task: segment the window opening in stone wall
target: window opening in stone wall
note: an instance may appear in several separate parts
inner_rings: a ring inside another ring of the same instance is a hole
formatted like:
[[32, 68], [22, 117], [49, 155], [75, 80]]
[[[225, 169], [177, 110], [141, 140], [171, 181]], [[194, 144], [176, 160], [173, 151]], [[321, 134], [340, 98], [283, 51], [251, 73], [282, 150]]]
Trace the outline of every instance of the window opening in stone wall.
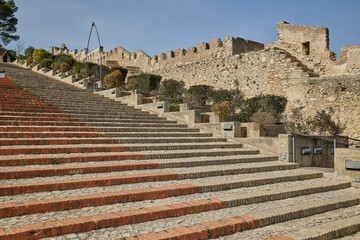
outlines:
[[304, 42], [306, 43], [302, 43], [302, 50], [304, 55], [310, 55], [310, 42]]

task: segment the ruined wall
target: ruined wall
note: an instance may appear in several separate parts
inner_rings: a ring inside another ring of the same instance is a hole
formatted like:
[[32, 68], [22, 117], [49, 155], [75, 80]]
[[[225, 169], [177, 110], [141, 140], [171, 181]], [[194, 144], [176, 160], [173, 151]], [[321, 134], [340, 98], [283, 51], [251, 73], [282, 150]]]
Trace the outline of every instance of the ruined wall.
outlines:
[[320, 75], [345, 75], [360, 74], [360, 49], [359, 45], [351, 46], [346, 46], [341, 49], [339, 59], [337, 62], [335, 52], [330, 51], [329, 46], [329, 29], [322, 27], [318, 27], [290, 24], [286, 22], [278, 22], [278, 30], [279, 40], [274, 42], [265, 44], [268, 47], [276, 47], [285, 50], [300, 61], [307, 67]]
[[247, 98], [262, 94], [272, 94], [284, 96], [288, 99], [287, 113], [294, 107], [305, 106], [304, 110], [307, 116], [313, 116], [317, 110], [332, 107], [335, 111], [335, 118], [339, 118], [342, 123], [346, 123], [347, 128], [344, 134], [353, 137], [360, 137], [360, 75], [354, 76], [326, 76], [318, 78], [310, 78], [308, 73], [291, 58], [284, 51], [272, 48], [268, 48], [263, 50], [227, 57], [214, 58], [158, 70], [152, 73], [162, 75], [164, 79], [168, 79], [183, 80], [188, 88], [190, 85], [205, 84], [211, 85], [218, 89], [222, 88], [227, 89], [233, 89], [237, 87], [244, 93]]
[[339, 75], [339, 73], [350, 74], [360, 74], [360, 45], [356, 45], [352, 46], [346, 46], [342, 48], [341, 47], [339, 59], [335, 64], [329, 71], [329, 75]]
[[299, 60], [305, 65], [316, 73], [321, 75], [325, 75], [333, 66], [336, 59], [335, 54], [329, 50], [329, 29], [322, 27], [318, 27], [290, 24], [286, 22], [278, 22], [278, 31], [279, 39], [278, 41], [266, 44], [268, 46], [277, 47], [284, 50], [288, 52]]

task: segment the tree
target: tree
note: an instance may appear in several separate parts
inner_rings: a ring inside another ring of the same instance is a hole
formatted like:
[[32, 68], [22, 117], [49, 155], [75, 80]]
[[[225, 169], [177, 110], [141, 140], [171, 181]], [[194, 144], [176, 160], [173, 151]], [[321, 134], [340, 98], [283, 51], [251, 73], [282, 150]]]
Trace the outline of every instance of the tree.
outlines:
[[17, 29], [16, 26], [18, 22], [18, 20], [14, 15], [14, 14], [18, 9], [16, 6], [14, 1], [12, 0], [4, 1], [6, 0], [0, 0], [0, 34], [1, 42], [5, 45], [6, 45], [12, 41], [15, 40], [15, 41], [19, 39], [19, 35], [14, 35]]
[[19, 40], [17, 42], [16, 40], [15, 48], [16, 56], [19, 57], [22, 53], [24, 49], [25, 43], [23, 41]]
[[30, 46], [26, 48], [24, 52], [26, 58], [27, 57], [32, 57], [33, 53], [35, 50], [36, 49], [32, 46]]

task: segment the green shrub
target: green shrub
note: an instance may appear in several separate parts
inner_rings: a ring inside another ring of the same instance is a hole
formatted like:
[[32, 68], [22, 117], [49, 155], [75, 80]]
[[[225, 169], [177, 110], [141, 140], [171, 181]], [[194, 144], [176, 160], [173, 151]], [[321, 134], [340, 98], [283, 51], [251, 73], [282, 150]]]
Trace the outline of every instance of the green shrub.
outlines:
[[111, 73], [105, 76], [104, 80], [107, 88], [111, 88], [118, 87], [122, 85], [123, 77], [120, 71], [121, 70], [116, 70]]
[[70, 65], [68, 63], [64, 62], [63, 62], [59, 64], [59, 68], [60, 72], [66, 72], [70, 70]]
[[138, 87], [140, 83], [139, 82], [135, 77], [132, 76], [128, 78], [128, 81], [125, 87], [127, 90], [132, 91], [136, 90]]
[[76, 61], [75, 62], [73, 65], [73, 68], [76, 73], [80, 73], [81, 69], [84, 69], [85, 67], [85, 63]]
[[188, 103], [190, 107], [201, 106], [203, 106], [210, 102], [210, 96], [213, 89], [211, 86], [205, 85], [193, 85], [188, 89], [186, 90], [185, 95], [186, 102]]
[[111, 68], [112, 71], [117, 70], [119, 70], [120, 71], [122, 75], [124, 80], [125, 80], [126, 76], [127, 76], [128, 70], [126, 68], [120, 67], [115, 67]]
[[213, 105], [211, 109], [216, 115], [220, 117], [225, 116], [231, 114], [230, 104], [229, 101], [223, 101], [223, 102]]
[[243, 102], [243, 94], [239, 89], [231, 90], [220, 89], [218, 90], [214, 90], [210, 93], [210, 97], [213, 103], [214, 104], [218, 104], [228, 100], [229, 104], [229, 108], [231, 113], [235, 113], [235, 109], [238, 107], [240, 107], [242, 102]]
[[66, 63], [70, 66], [72, 66], [75, 62], [75, 58], [74, 60], [71, 56], [63, 55], [61, 56], [57, 59], [58, 64], [59, 63], [60, 64], [65, 62]]
[[26, 59], [33, 56], [33, 51], [34, 53], [35, 49], [33, 46], [30, 46], [26, 48], [24, 52], [25, 54]]
[[185, 84], [183, 81], [179, 81], [168, 79], [170, 80], [165, 80], [161, 82], [159, 90], [159, 95], [161, 95], [164, 99], [173, 103], [182, 103], [183, 101], [183, 96], [185, 89]]
[[52, 68], [51, 67], [52, 62], [53, 64], [53, 60], [51, 59], [45, 59], [41, 60], [41, 61], [39, 65], [40, 68], [44, 68], [44, 67], [48, 69]]
[[45, 50], [41, 48], [39, 49], [34, 50], [32, 57], [33, 57], [33, 62], [35, 63], [39, 63], [44, 59], [50, 59], [52, 55], [50, 53]]
[[272, 95], [259, 95], [261, 96], [256, 96], [252, 98], [250, 98], [242, 102], [241, 107], [241, 111], [239, 115], [239, 120], [242, 122], [250, 122], [253, 115], [255, 113], [259, 111], [266, 112], [270, 113], [276, 120], [276, 122], [280, 122], [281, 115], [285, 110], [287, 102], [287, 99], [284, 97]]
[[324, 110], [318, 110], [313, 117], [305, 117], [303, 110], [304, 106], [291, 109], [291, 114], [283, 114], [282, 122], [284, 125], [288, 134], [296, 133], [297, 134], [320, 134], [337, 135], [341, 134], [345, 130], [346, 126], [345, 124], [341, 123], [338, 118], [336, 122], [332, 117], [335, 111], [331, 108]]
[[33, 58], [30, 56], [26, 58], [25, 62], [30, 63], [34, 62], [33, 61]]
[[55, 70], [59, 70], [60, 68], [60, 64], [56, 62], [53, 62], [50, 67], [51, 67], [51, 69]]
[[21, 54], [19, 54], [18, 59], [20, 60], [24, 60], [22, 61], [26, 60], [26, 56]]
[[139, 84], [137, 88], [141, 93], [148, 93], [152, 91], [157, 89], [158, 87], [162, 77], [157, 75], [149, 74], [139, 74], [141, 75], [136, 75], [132, 76], [139, 82]]
[[326, 110], [318, 110], [315, 115], [311, 118], [310, 118], [308, 122], [310, 126], [310, 130], [314, 133], [323, 134], [338, 135], [342, 133], [345, 129], [346, 128], [345, 124], [340, 123], [340, 122], [339, 118], [336, 123], [332, 118], [334, 111], [331, 107], [330, 109]]

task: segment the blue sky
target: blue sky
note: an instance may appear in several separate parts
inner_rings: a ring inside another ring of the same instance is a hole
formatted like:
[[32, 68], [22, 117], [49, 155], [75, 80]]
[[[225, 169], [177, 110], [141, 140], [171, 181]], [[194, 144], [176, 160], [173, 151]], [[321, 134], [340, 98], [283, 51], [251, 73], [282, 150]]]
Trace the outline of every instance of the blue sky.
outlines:
[[[95, 21], [99, 31], [102, 45], [106, 51], [120, 45], [132, 52], [141, 49], [151, 56], [174, 49], [195, 46], [201, 42], [208, 42], [215, 38], [223, 38], [227, 36], [233, 36], [264, 43], [278, 40], [276, 23], [280, 21], [286, 21], [293, 24], [327, 27], [330, 32], [330, 49], [338, 54], [342, 46], [360, 44], [360, 22], [359, 18], [360, 6], [360, 0], [254, 0], [250, 1], [234, 0], [60, 0], [14, 0], [19, 9], [16, 15], [19, 21], [17, 33], [26, 46], [30, 45], [48, 50], [49, 46], [59, 46], [65, 42], [69, 49], [85, 49], [92, 21]], [[97, 47], [97, 40], [94, 34], [91, 40], [90, 49]], [[15, 48], [14, 42], [6, 46], [11, 49]]]

